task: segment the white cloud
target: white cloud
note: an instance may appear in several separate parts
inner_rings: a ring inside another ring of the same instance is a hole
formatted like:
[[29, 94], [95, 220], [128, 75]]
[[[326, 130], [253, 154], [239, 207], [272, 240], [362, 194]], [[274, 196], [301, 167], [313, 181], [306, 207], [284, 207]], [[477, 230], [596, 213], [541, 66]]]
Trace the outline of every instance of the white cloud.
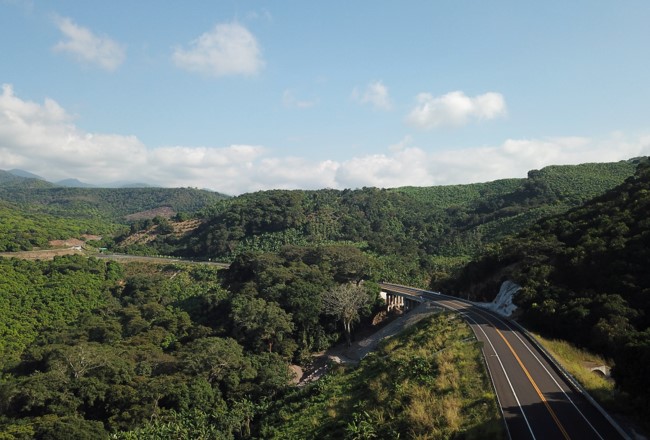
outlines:
[[283, 92], [282, 102], [285, 107], [292, 108], [305, 109], [313, 107], [319, 102], [315, 99], [310, 100], [302, 99], [298, 99], [295, 94], [293, 90], [288, 89]]
[[577, 164], [589, 162], [612, 162], [650, 154], [650, 135], [641, 136], [634, 139], [627, 139], [617, 134], [607, 139], [593, 139], [581, 137], [569, 137], [542, 139], [521, 140], [509, 139], [497, 146], [468, 148], [431, 152], [415, 147], [406, 147], [394, 148], [390, 153], [362, 156], [343, 162], [337, 170], [336, 183], [338, 188], [350, 187], [373, 186], [382, 187], [443, 185], [491, 181], [504, 178], [525, 177], [529, 170], [542, 168], [549, 165], [570, 164]]
[[188, 49], [176, 47], [172, 56], [173, 61], [179, 67], [190, 71], [217, 77], [231, 75], [245, 74], [249, 75], [258, 73], [264, 66], [258, 42], [252, 33], [240, 24], [234, 22], [218, 24], [211, 30], [201, 35], [190, 43]]
[[352, 98], [362, 104], [368, 104], [376, 109], [383, 110], [390, 110], [392, 106], [389, 96], [388, 88], [380, 81], [376, 81], [368, 84], [362, 93], [356, 87], [352, 93]]
[[411, 186], [429, 186], [435, 184], [435, 177], [430, 174], [428, 169], [431, 158], [425, 151], [417, 148], [408, 148], [389, 154], [377, 154], [353, 158], [342, 163], [337, 172], [337, 182], [339, 187], [349, 187], [356, 188], [366, 186], [388, 187]]
[[55, 101], [47, 98], [42, 104], [17, 98], [11, 85], [4, 85], [0, 97], [0, 169], [18, 168], [33, 172], [53, 181], [73, 177], [91, 183], [108, 183], [118, 181], [144, 182], [167, 187], [190, 187], [208, 188], [231, 194], [276, 188], [297, 189], [377, 187], [424, 186], [489, 181], [503, 178], [524, 177], [529, 170], [555, 164], [575, 164], [589, 162], [608, 162], [650, 155], [650, 135], [628, 138], [618, 132], [606, 138], [570, 137], [539, 139], [508, 139], [499, 145], [437, 151], [433, 152], [414, 145], [414, 140], [408, 136], [379, 154], [361, 155], [342, 161], [325, 160], [313, 161], [296, 157], [275, 157], [265, 147], [252, 145], [232, 145], [224, 147], [190, 146], [169, 146], [154, 148], [144, 145], [137, 137], [114, 134], [89, 133], [76, 126], [72, 117]]
[[63, 33], [66, 39], [57, 43], [52, 49], [57, 52], [64, 52], [70, 54], [78, 60], [85, 63], [96, 65], [106, 70], [113, 71], [125, 60], [125, 50], [123, 46], [108, 37], [99, 37], [87, 28], [78, 25], [69, 18], [65, 17], [55, 17], [54, 21], [59, 30]]
[[441, 96], [435, 97], [428, 93], [420, 93], [417, 97], [417, 106], [406, 116], [406, 123], [421, 129], [430, 129], [442, 126], [461, 126], [466, 124], [473, 118], [481, 120], [493, 119], [507, 114], [505, 100], [501, 94], [493, 92], [486, 93], [473, 98], [469, 97], [462, 91], [454, 91]]

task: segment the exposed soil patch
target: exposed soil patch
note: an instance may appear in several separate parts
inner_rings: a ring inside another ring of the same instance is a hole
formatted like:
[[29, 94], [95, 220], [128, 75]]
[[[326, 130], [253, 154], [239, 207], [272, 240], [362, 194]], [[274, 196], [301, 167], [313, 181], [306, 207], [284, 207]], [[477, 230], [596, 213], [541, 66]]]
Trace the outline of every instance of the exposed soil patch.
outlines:
[[[135, 244], [146, 244], [154, 240], [159, 236], [158, 227], [156, 224], [145, 230], [139, 231], [130, 235], [120, 242], [120, 246], [127, 246]], [[169, 223], [173, 229], [173, 234], [179, 236], [187, 234], [199, 227], [203, 221], [197, 219], [185, 220], [187, 221], [177, 222], [170, 221]]]
[[172, 225], [174, 229], [174, 234], [185, 234], [194, 230], [198, 228], [201, 224], [203, 220], [195, 219], [179, 222], [173, 222]]
[[61, 240], [51, 240], [49, 243], [50, 246], [54, 248], [60, 248], [64, 247], [68, 248], [73, 247], [81, 247], [85, 245], [85, 241], [73, 238], [69, 238], [71, 239]]
[[102, 239], [103, 237], [99, 235], [95, 235], [85, 234], [81, 236], [82, 239], [86, 241], [97, 241]]

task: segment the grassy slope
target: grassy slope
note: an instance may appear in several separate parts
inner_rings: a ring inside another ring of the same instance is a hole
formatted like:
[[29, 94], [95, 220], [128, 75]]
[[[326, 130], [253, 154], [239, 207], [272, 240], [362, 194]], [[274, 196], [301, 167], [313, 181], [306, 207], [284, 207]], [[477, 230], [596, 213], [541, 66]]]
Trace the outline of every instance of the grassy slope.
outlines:
[[444, 439], [451, 438], [505, 438], [496, 400], [486, 374], [480, 351], [468, 326], [454, 314], [441, 313], [424, 320], [400, 335], [385, 341], [378, 350], [364, 359], [357, 369], [336, 368], [330, 374], [314, 384], [296, 391], [268, 409], [268, 418], [262, 421], [260, 438], [291, 439], [394, 438]]
[[613, 380], [594, 373], [588, 368], [592, 367], [605, 365], [611, 367], [613, 361], [604, 359], [603, 357], [577, 347], [569, 342], [562, 340], [544, 338], [538, 334], [534, 334], [536, 338], [558, 361], [589, 393], [601, 403], [609, 407], [620, 407], [620, 402], [616, 403], [616, 398], [621, 395], [615, 391], [615, 384]]

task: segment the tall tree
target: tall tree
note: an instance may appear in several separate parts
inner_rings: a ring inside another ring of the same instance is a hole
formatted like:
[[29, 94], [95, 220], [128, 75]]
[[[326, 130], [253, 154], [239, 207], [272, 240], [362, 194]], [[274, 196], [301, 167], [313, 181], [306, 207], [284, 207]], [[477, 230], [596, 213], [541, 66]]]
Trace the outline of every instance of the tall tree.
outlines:
[[347, 346], [351, 345], [352, 324], [360, 320], [360, 312], [371, 303], [370, 298], [363, 286], [352, 283], [347, 283], [339, 285], [324, 293], [322, 298], [323, 310], [324, 313], [335, 317], [342, 322], [345, 333]]
[[289, 334], [293, 329], [293, 324], [291, 320], [291, 314], [287, 313], [276, 302], [268, 302], [261, 298], [248, 298], [241, 296], [233, 300], [232, 309], [232, 319], [238, 331], [253, 344], [264, 342], [269, 352], [272, 352], [274, 343], [282, 340], [285, 334]]

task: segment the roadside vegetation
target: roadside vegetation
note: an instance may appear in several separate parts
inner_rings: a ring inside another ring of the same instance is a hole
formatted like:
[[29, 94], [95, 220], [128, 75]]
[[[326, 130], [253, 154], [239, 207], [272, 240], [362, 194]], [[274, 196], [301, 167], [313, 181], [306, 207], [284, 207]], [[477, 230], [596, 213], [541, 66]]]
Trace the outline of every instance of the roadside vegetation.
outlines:
[[394, 439], [401, 438], [424, 439], [505, 439], [503, 424], [481, 355], [480, 349], [469, 327], [455, 314], [441, 312], [421, 321], [401, 334], [387, 340], [356, 367], [334, 366], [332, 373], [312, 385], [291, 392], [268, 408], [267, 416], [259, 422], [259, 437], [267, 439]]
[[550, 339], [545, 338], [538, 334], [533, 335], [573, 377], [597, 400], [605, 407], [613, 410], [626, 406], [622, 400], [620, 394], [616, 389], [614, 380], [596, 372], [592, 372], [590, 368], [604, 366], [612, 368], [612, 361], [604, 359], [603, 357], [576, 346], [564, 340]]

